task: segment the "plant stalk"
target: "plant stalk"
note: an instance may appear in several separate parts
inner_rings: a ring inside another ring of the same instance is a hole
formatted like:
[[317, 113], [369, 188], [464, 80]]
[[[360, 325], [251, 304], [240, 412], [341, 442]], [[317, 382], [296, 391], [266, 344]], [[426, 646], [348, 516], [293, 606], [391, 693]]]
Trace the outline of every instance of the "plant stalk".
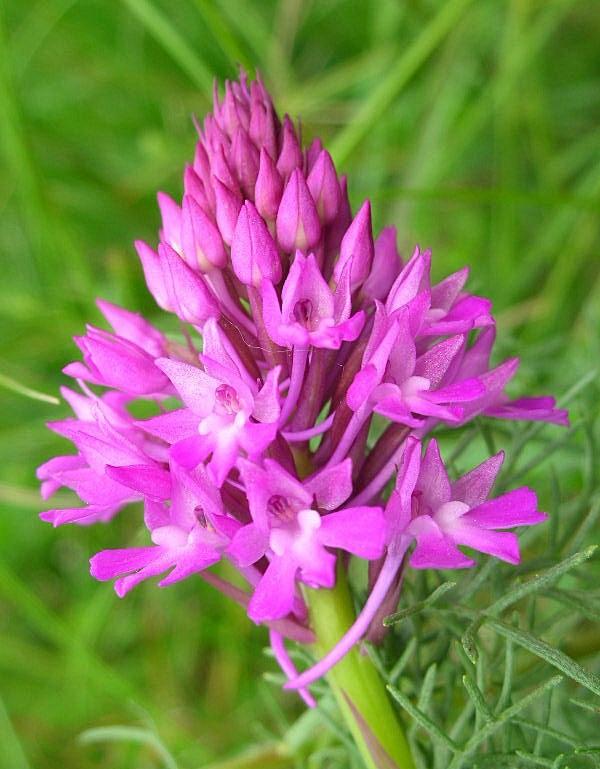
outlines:
[[[414, 769], [414, 762], [401, 725], [390, 701], [384, 684], [370, 658], [359, 653], [355, 646], [326, 676], [332, 689], [341, 712], [353, 737], [367, 769], [387, 769], [393, 767], [400, 769]], [[311, 616], [311, 624], [317, 639], [314, 648], [320, 656], [324, 656], [339, 640], [354, 622], [355, 615], [347, 579], [342, 568], [338, 568], [336, 587], [330, 590], [319, 590], [307, 589], [306, 594]]]

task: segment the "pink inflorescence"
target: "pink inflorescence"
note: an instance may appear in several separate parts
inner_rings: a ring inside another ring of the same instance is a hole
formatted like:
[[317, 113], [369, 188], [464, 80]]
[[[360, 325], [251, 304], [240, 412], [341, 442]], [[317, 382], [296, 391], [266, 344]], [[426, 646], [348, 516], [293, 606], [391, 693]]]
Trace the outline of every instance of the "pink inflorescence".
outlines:
[[[466, 546], [514, 564], [520, 560], [517, 537], [505, 529], [542, 522], [534, 493], [525, 487], [488, 499], [503, 458], [498, 454], [456, 481], [449, 480], [435, 440], [422, 444], [435, 425], [460, 426], [478, 415], [566, 424], [568, 416], [548, 397], [508, 399], [504, 389], [517, 371], [517, 358], [489, 367], [496, 330], [489, 300], [465, 292], [466, 268], [431, 286], [430, 252], [417, 249], [405, 263], [397, 252], [395, 228], [387, 227], [373, 238], [369, 200], [352, 214], [345, 182], [318, 138], [305, 150], [289, 116], [280, 121], [262, 82], [228, 82], [200, 131], [193, 163], [185, 168], [182, 204], [159, 192], [162, 225], [158, 249], [136, 242], [148, 289], [160, 307], [181, 321], [182, 338], [169, 338], [137, 314], [103, 301], [97, 302], [112, 331], [91, 327], [76, 340], [84, 359], [65, 367], [79, 388], [62, 390], [75, 415], [49, 426], [74, 444], [77, 453], [53, 458], [38, 469], [44, 499], [63, 486], [75, 491], [83, 506], [45, 511], [40, 517], [54, 524], [107, 522], [130, 503], [143, 502], [148, 545], [101, 551], [91, 559], [91, 574], [99, 580], [113, 580], [119, 597], [146, 578], [162, 575], [161, 587], [197, 573], [245, 607], [251, 620], [269, 625], [274, 653], [294, 686], [311, 703], [304, 687], [334, 664], [359, 640], [396, 593], [402, 563], [415, 568], [463, 568], [475, 564], [459, 547]], [[321, 589], [334, 587], [340, 550], [345, 568], [351, 556], [378, 562], [378, 575], [356, 624], [324, 660], [298, 677], [284, 649], [283, 638], [312, 641], [302, 584]], [[241, 572], [248, 586], [245, 593], [206, 569], [226, 558]], [[130, 405], [142, 399], [155, 411], [149, 419], [134, 419]], [[395, 490], [383, 496], [394, 475]]]

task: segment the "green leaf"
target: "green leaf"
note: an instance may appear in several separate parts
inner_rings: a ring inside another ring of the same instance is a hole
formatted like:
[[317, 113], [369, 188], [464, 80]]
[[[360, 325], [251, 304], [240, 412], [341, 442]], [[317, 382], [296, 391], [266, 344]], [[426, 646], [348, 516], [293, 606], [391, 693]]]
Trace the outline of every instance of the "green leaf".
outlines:
[[448, 581], [440, 585], [424, 600], [384, 618], [383, 622], [384, 626], [391, 626], [403, 621], [408, 617], [422, 611], [422, 610], [435, 604], [443, 595], [456, 586], [456, 582]]
[[441, 7], [438, 13], [424, 29], [420, 35], [407, 49], [380, 84], [365, 101], [354, 116], [331, 144], [330, 151], [337, 165], [343, 165], [357, 146], [368, 134], [402, 89], [416, 73], [439, 44], [453, 29], [472, 0], [448, 0]]
[[210, 69], [197, 55], [194, 50], [171, 23], [168, 17], [164, 14], [149, 0], [122, 0], [125, 4], [142, 23], [152, 37], [156, 40], [187, 75], [195, 85], [203, 91], [206, 99], [210, 100], [212, 91], [213, 75]]
[[511, 640], [554, 667], [595, 694], [600, 695], [600, 676], [586, 670], [569, 656], [542, 640], [525, 631], [520, 630], [497, 620], [488, 618], [485, 624], [499, 634]]
[[8, 769], [30, 769], [30, 765], [28, 761], [17, 734], [12, 724], [2, 698], [0, 698], [0, 744], [1, 748], [0, 763]]
[[573, 569], [583, 564], [593, 556], [598, 548], [597, 544], [593, 545], [580, 552], [575, 553], [536, 577], [512, 588], [501, 598], [486, 608], [486, 615], [497, 615], [523, 598], [539, 591]]
[[132, 742], [144, 745], [150, 749], [159, 759], [165, 769], [178, 769], [178, 765], [174, 758], [154, 732], [146, 728], [117, 725], [112, 726], [100, 727], [87, 730], [79, 736], [79, 740], [83, 745], [106, 742]]
[[413, 704], [410, 701], [403, 693], [394, 686], [388, 685], [387, 688], [392, 696], [421, 727], [430, 735], [433, 740], [454, 752], [460, 750], [459, 746], [434, 723], [429, 717]]
[[462, 750], [454, 756], [447, 769], [458, 769], [463, 766], [465, 760], [470, 757], [480, 744], [489, 738], [505, 724], [510, 721], [523, 710], [543, 696], [546, 692], [560, 684], [562, 680], [562, 676], [555, 676], [541, 685], [524, 697], [518, 702], [498, 714], [493, 721], [489, 721], [470, 738]]
[[53, 405], [60, 405], [60, 399], [56, 397], [38, 391], [28, 387], [1, 373], [0, 374], [0, 386], [17, 393], [23, 396], [31, 399], [49, 403]]

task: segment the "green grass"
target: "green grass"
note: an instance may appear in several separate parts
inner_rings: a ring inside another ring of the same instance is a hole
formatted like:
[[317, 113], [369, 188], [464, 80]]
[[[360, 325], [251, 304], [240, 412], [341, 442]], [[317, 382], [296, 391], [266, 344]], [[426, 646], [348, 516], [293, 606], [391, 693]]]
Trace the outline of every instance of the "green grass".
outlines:
[[[212, 77], [234, 77], [238, 62], [261, 71], [282, 110], [301, 116], [305, 136], [322, 135], [349, 176], [353, 204], [370, 195], [377, 225], [396, 222], [404, 255], [417, 243], [432, 248], [437, 277], [469, 263], [473, 288], [492, 297], [499, 317], [501, 352], [523, 356], [519, 388], [564, 393], [600, 364], [600, 15], [595, 0], [318, 0], [174, 0], [85, 0], [7, 0], [0, 8], [0, 255], [0, 769], [199, 767], [258, 745], [243, 761], [224, 766], [348, 767], [347, 753], [340, 753], [335, 711], [319, 715], [320, 731], [295, 701], [261, 676], [275, 667], [261, 652], [266, 636], [201, 582], [193, 581], [162, 591], [145, 584], [123, 602], [87, 576], [86, 560], [95, 550], [134, 538], [136, 525], [125, 515], [109, 527], [53, 530], [37, 520], [36, 465], [63, 447], [42, 425], [65, 411], [47, 400], [28, 397], [27, 389], [54, 397], [63, 379], [60, 370], [76, 353], [69, 338], [97, 315], [92, 299], [99, 294], [160, 319], [146, 291], [131, 243], [137, 236], [152, 240], [158, 223], [155, 190], [180, 193], [182, 164], [193, 154], [194, 132], [189, 116], [208, 110]], [[600, 673], [598, 558], [516, 603], [519, 636], [510, 613], [487, 618], [470, 640], [481, 648], [475, 667], [459, 644], [471, 621], [504, 594], [518, 575], [529, 576], [598, 541], [598, 378], [593, 374], [572, 401], [574, 431], [475, 427], [468, 449], [455, 460], [460, 471], [485, 451], [486, 441], [508, 449], [523, 444], [512, 476], [540, 488], [542, 502], [555, 519], [528, 538], [528, 561], [517, 571], [485, 565], [487, 580], [461, 576], [456, 590], [398, 625], [379, 658], [401, 698], [462, 746], [478, 744], [493, 753], [486, 766], [552, 766], [562, 752], [587, 749], [555, 766], [594, 767], [594, 713], [569, 700], [594, 701], [586, 685], [571, 683], [562, 656], [554, 667], [531, 637], [554, 645], [587, 674]], [[428, 738], [421, 720], [411, 733], [425, 766], [450, 764], [449, 748]], [[510, 716], [511, 729], [487, 732], [479, 694]], [[401, 609], [426, 599], [439, 583], [435, 574], [409, 585]], [[546, 689], [521, 713], [516, 704], [552, 678], [557, 668], [567, 681]], [[400, 652], [416, 633], [420, 650], [399, 666]], [[512, 660], [516, 680], [507, 682], [506, 659]], [[449, 655], [453, 673], [441, 664]], [[111, 731], [81, 732], [120, 725]]]

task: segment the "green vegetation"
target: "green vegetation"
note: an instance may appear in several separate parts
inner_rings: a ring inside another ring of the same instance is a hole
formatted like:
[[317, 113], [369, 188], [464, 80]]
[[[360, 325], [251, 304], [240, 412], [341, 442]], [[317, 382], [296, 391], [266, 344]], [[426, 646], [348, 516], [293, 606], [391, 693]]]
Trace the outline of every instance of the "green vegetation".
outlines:
[[123, 601], [87, 575], [87, 558], [99, 549], [136, 540], [136, 518], [125, 513], [110, 527], [52, 529], [40, 521], [34, 467], [66, 445], [42, 425], [67, 413], [52, 401], [64, 380], [60, 369], [77, 354], [70, 337], [99, 316], [92, 302], [97, 295], [142, 311], [159, 324], [164, 322], [146, 291], [131, 241], [137, 236], [153, 241], [158, 223], [155, 190], [180, 194], [182, 166], [194, 151], [192, 117], [209, 109], [212, 78], [234, 77], [237, 63], [261, 71], [281, 110], [301, 117], [305, 136], [322, 135], [349, 179], [353, 202], [372, 197], [376, 225], [396, 223], [402, 252], [409, 255], [415, 243], [433, 248], [436, 277], [470, 263], [473, 289], [493, 297], [503, 353], [523, 356], [518, 390], [561, 394], [572, 410], [572, 428], [475, 424], [460, 441], [448, 431], [441, 446], [459, 471], [472, 465], [490, 446], [510, 452], [502, 483], [525, 482], [537, 488], [551, 521], [526, 533], [523, 565], [516, 570], [482, 558], [475, 572], [418, 576], [408, 582], [387, 643], [372, 653], [400, 710], [420, 767], [599, 767], [600, 559], [588, 546], [600, 542], [599, 423], [600, 359], [600, 12], [595, 0], [170, 0], [30, 0], [7, 0], [0, 8], [0, 577], [0, 769], [104, 769], [290, 767], [341, 769], [360, 765], [329, 694], [316, 715], [279, 689], [275, 663], [262, 653], [267, 634], [198, 579], [162, 591], [147, 583]]

